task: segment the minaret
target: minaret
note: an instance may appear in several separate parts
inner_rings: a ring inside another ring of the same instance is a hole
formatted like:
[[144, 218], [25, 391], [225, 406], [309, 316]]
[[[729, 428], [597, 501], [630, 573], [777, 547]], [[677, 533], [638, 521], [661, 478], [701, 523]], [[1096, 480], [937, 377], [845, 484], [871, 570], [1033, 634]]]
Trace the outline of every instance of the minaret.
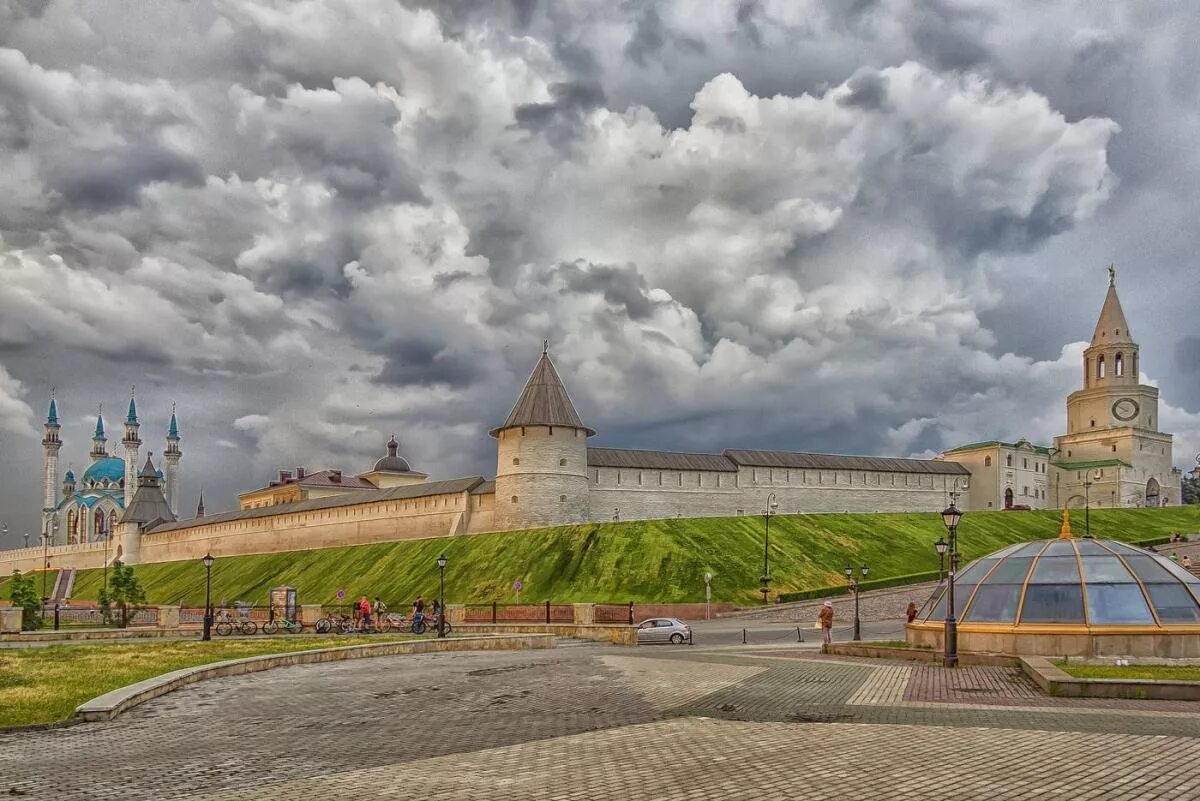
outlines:
[[522, 392], [504, 424], [489, 433], [498, 440], [494, 522], [499, 530], [507, 530], [586, 522], [590, 516], [587, 470], [587, 438], [597, 433], [584, 424], [575, 409], [548, 353], [548, 344], [543, 342], [543, 351]]
[[42, 443], [44, 451], [43, 466], [44, 495], [43, 500], [43, 531], [49, 530], [49, 522], [59, 502], [57, 470], [58, 464], [58, 454], [62, 444], [59, 433], [61, 427], [58, 418], [56, 404], [52, 389]]
[[93, 447], [90, 455], [93, 462], [103, 459], [108, 457], [106, 446], [106, 439], [102, 415], [102, 404], [98, 411], [97, 421], [93, 437]]
[[124, 424], [125, 432], [122, 442], [124, 453], [125, 468], [124, 491], [124, 508], [128, 508], [132, 502], [137, 486], [137, 467], [141, 442], [138, 431], [140, 426], [138, 421], [134, 393], [134, 388], [131, 387], [131, 395], [128, 407], [127, 417]]
[[166, 446], [163, 456], [166, 463], [165, 476], [165, 497], [173, 513], [178, 517], [179, 487], [179, 465], [182, 454], [179, 445], [181, 438], [179, 432], [174, 402], [172, 408], [172, 413], [166, 438]]
[[62, 490], [64, 499], [74, 494], [76, 485], [76, 479], [72, 469], [70, 465], [64, 477]]

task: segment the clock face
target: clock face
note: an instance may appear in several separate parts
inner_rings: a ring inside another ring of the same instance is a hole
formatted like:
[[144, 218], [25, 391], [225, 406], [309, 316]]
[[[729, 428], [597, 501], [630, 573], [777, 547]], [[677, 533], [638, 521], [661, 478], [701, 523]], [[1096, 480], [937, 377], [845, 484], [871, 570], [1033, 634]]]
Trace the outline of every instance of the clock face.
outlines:
[[1140, 410], [1138, 404], [1134, 400], [1127, 398], [1123, 398], [1118, 400], [1113, 404], [1112, 409], [1113, 415], [1119, 420], [1124, 421], [1128, 421], [1132, 420], [1138, 416]]

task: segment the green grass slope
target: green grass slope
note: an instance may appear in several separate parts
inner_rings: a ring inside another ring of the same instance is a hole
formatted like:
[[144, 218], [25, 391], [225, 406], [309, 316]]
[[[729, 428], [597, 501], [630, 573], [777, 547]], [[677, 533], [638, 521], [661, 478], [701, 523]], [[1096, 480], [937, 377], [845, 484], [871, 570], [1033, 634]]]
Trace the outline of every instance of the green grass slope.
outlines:
[[[763, 560], [763, 518], [757, 517], [675, 519], [596, 524], [217, 559], [213, 572], [213, 599], [264, 602], [269, 587], [284, 584], [297, 587], [301, 603], [334, 603], [339, 588], [349, 597], [379, 595], [394, 605], [421, 593], [430, 598], [437, 588], [436, 557], [447, 554], [446, 593], [452, 603], [514, 602], [513, 581], [523, 581], [522, 602], [703, 601], [703, 572], [713, 572], [714, 600], [746, 603], [761, 599], [757, 588]], [[770, 543], [773, 590], [784, 593], [840, 584], [845, 562], [870, 565], [872, 579], [937, 570], [937, 556], [931, 544], [946, 532], [938, 514], [830, 514], [773, 517]], [[960, 550], [970, 560], [1014, 542], [1058, 536], [1061, 512], [979, 512], [966, 514], [959, 528]], [[1135, 541], [1200, 531], [1200, 506], [1163, 509], [1092, 510], [1091, 528], [1093, 536]], [[140, 565], [135, 569], [151, 602], [203, 605], [204, 569], [197, 561]], [[77, 573], [74, 597], [94, 600], [102, 583], [100, 569]], [[1076, 535], [1083, 535], [1083, 516], [1077, 513], [1072, 521]]]

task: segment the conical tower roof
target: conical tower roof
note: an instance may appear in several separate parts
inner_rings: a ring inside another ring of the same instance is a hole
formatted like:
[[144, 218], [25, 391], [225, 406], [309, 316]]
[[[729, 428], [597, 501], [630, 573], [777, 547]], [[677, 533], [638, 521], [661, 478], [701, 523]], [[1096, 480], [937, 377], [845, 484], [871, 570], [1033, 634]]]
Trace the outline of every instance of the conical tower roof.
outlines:
[[146, 462], [139, 475], [139, 485], [131, 503], [120, 519], [121, 523], [134, 522], [144, 524], [153, 524], [161, 521], [174, 522], [177, 518], [172, 512], [159, 485], [158, 472], [154, 467], [151, 459], [148, 455]]
[[1115, 285], [1115, 267], [1109, 267], [1110, 281], [1106, 297], [1091, 342], [1091, 346], [1119, 343], [1134, 342], [1121, 306]]
[[545, 347], [525, 386], [504, 424], [490, 432], [493, 437], [505, 429], [524, 426], [558, 426], [584, 430], [589, 437], [595, 435], [595, 431], [585, 426], [574, 407]]
[[127, 416], [125, 423], [128, 425], [134, 425], [138, 424], [138, 420], [135, 399], [132, 389], [128, 407]]
[[46, 424], [52, 426], [58, 426], [59, 424], [56, 402], [53, 396], [51, 396], [48, 412]]
[[174, 402], [172, 405], [172, 412], [169, 423], [167, 438], [170, 439], [178, 439], [180, 438]]

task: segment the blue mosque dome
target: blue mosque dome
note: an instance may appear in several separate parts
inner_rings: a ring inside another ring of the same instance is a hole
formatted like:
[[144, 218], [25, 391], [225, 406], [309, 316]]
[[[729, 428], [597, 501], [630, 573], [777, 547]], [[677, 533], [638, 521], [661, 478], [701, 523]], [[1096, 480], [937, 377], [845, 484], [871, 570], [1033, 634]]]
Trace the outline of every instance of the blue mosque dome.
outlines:
[[98, 460], [88, 467], [82, 478], [82, 483], [85, 487], [102, 481], [106, 479], [111, 483], [116, 484], [124, 480], [125, 474], [125, 467], [124, 460], [116, 457], [107, 457]]

